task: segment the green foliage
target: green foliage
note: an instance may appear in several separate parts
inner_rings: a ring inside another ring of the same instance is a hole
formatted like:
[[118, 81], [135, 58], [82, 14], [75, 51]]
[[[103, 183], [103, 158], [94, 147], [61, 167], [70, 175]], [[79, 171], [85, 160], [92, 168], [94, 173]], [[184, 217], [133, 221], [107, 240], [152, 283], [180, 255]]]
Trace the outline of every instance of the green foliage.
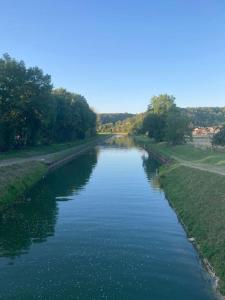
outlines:
[[23, 61], [18, 62], [6, 54], [0, 61], [0, 140], [1, 144], [0, 146], [3, 150], [13, 147], [21, 147], [25, 145], [33, 145], [39, 136], [42, 128], [47, 120], [47, 115], [49, 107], [49, 99], [51, 96], [51, 91], [52, 87], [51, 83], [51, 79], [49, 75], [44, 75], [42, 71], [36, 67], [27, 69]]
[[148, 107], [148, 111], [150, 111], [155, 114], [160, 115], [166, 114], [168, 111], [175, 107], [175, 102], [174, 104], [175, 98], [175, 97], [171, 95], [171, 96], [167, 94], [161, 94], [158, 96], [154, 96], [151, 98], [151, 102], [149, 106]]
[[147, 134], [149, 137], [153, 138], [158, 142], [162, 141], [166, 141], [173, 144], [177, 144], [185, 142], [185, 136], [191, 136], [191, 132], [189, 124], [190, 123], [186, 115], [181, 112], [181, 110], [176, 107], [175, 102], [175, 97], [165, 94], [163, 95], [155, 96], [151, 99], [151, 103], [148, 108], [148, 111], [144, 119], [143, 123], [142, 132]]
[[142, 130], [148, 134], [148, 136], [153, 138], [158, 142], [163, 141], [165, 136], [165, 127], [166, 123], [165, 118], [164, 116], [149, 112], [144, 119], [143, 124]]
[[6, 54], [0, 60], [0, 150], [6, 150], [26, 147], [38, 144], [47, 144], [55, 142], [61, 142], [70, 141], [79, 138], [83, 138], [94, 134], [96, 125], [96, 115], [89, 107], [84, 97], [76, 94], [70, 93], [62, 89], [52, 91], [51, 76], [43, 74], [42, 70], [37, 67], [27, 68], [23, 61], [17, 61]]
[[189, 125], [190, 123], [189, 119], [177, 109], [172, 109], [168, 114], [166, 118], [165, 135], [165, 140], [170, 143], [175, 145], [176, 144], [180, 144], [185, 143], [185, 138], [191, 136], [191, 129]]
[[57, 89], [53, 91], [56, 109], [56, 119], [54, 125], [54, 141], [59, 142], [71, 141], [77, 139], [83, 138], [88, 135], [90, 136], [95, 133], [96, 120], [96, 116], [94, 112], [90, 109], [84, 97], [80, 95], [68, 92], [64, 89]]
[[116, 123], [113, 123], [99, 124], [98, 128], [98, 132], [107, 133], [139, 133], [141, 130], [144, 117], [145, 114], [141, 113], [142, 114], [137, 114], [132, 117], [125, 119], [121, 121], [117, 121]]
[[129, 113], [100, 113], [102, 114], [98, 114], [98, 119], [99, 125], [109, 124], [110, 123], [114, 124], [119, 121], [123, 121], [124, 120], [132, 117], [136, 115]]
[[205, 127], [216, 126], [220, 125], [225, 124], [225, 107], [197, 107], [193, 108], [190, 107], [186, 108], [182, 108], [183, 111], [191, 121], [194, 127]]
[[220, 131], [215, 134], [214, 135], [212, 139], [212, 144], [215, 145], [225, 146], [225, 124], [220, 130]]

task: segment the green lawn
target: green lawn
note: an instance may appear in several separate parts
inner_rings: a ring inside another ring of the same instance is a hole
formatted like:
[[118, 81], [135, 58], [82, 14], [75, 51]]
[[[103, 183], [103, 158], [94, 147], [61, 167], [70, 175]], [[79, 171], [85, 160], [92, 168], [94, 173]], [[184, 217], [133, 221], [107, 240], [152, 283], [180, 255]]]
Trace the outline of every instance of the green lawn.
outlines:
[[154, 143], [152, 140], [145, 136], [136, 136], [135, 139], [139, 144], [144, 145], [145, 145], [160, 153], [164, 156], [170, 158], [183, 160], [204, 164], [210, 164], [220, 166], [225, 166], [225, 153], [221, 152], [211, 149], [203, 149], [194, 147], [192, 144], [176, 145], [177, 146], [168, 145], [168, 144], [164, 142], [160, 143]]
[[222, 293], [225, 294], [225, 176], [220, 175], [194, 169], [177, 164], [173, 164], [169, 166], [165, 166], [160, 169], [160, 181], [167, 197], [176, 211], [180, 219], [185, 226], [189, 236], [194, 237], [197, 243], [201, 256], [209, 261], [211, 265], [220, 279], [219, 284], [219, 288]]
[[41, 178], [45, 174], [47, 170], [47, 166], [39, 162], [28, 162], [21, 164], [16, 164], [11, 166], [1, 167], [0, 178], [0, 210], [6, 204], [10, 204], [10, 202], [20, 198], [26, 190], [27, 190]]
[[15, 158], [25, 158], [29, 157], [42, 155], [49, 154], [57, 152], [75, 147], [80, 145], [85, 144], [88, 142], [95, 141], [96, 137], [86, 139], [82, 140], [78, 140], [74, 142], [58, 144], [44, 145], [37, 146], [31, 147], [25, 149], [17, 150], [13, 150], [6, 152], [0, 152], [0, 160]]

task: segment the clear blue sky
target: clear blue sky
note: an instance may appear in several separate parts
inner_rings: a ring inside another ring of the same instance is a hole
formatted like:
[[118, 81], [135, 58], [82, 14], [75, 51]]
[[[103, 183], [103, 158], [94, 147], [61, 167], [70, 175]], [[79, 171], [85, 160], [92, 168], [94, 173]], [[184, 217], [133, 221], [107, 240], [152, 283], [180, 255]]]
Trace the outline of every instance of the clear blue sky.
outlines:
[[114, 0], [8, 0], [0, 2], [0, 48], [1, 54], [7, 52], [12, 56], [18, 59], [22, 59], [30, 66], [36, 65], [51, 75], [55, 87], [64, 87], [72, 91], [83, 94], [88, 100], [89, 104], [99, 112], [140, 112], [145, 110], [151, 96], [166, 92], [175, 95], [178, 106], [225, 106], [225, 0], [210, 0]]

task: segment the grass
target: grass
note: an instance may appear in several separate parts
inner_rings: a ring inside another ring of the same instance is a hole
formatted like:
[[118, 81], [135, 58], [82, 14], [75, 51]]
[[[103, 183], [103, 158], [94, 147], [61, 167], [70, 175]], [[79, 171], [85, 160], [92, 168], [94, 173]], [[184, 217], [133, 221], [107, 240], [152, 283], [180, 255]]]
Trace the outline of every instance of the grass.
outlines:
[[204, 164], [208, 164], [218, 166], [225, 166], [225, 153], [221, 152], [211, 149], [203, 149], [194, 147], [192, 144], [176, 145], [177, 146], [168, 145], [168, 144], [164, 142], [160, 143], [155, 143], [147, 137], [145, 136], [139, 136], [135, 137], [135, 139], [138, 143], [142, 145], [146, 145], [150, 147], [157, 152], [166, 157], [169, 158], [180, 160], [184, 160], [196, 163]]
[[38, 162], [26, 162], [28, 163], [19, 164], [5, 167], [1, 167], [0, 180], [0, 199], [1, 207], [6, 204], [8, 204], [13, 200], [21, 198], [25, 191], [26, 191], [31, 187], [45, 174], [47, 170], [47, 166], [42, 163]]
[[219, 289], [222, 294], [225, 294], [225, 178], [224, 176], [187, 167], [176, 164], [162, 167], [160, 171], [160, 182], [168, 198], [191, 237], [194, 237], [197, 243], [199, 252], [203, 258], [206, 258], [215, 271], [216, 275], [220, 278], [219, 283]]
[[6, 206], [13, 201], [21, 198], [23, 194], [43, 176], [51, 166], [60, 162], [65, 159], [69, 158], [85, 150], [89, 147], [93, 146], [97, 141], [107, 138], [109, 136], [103, 135], [105, 136], [99, 136], [72, 143], [51, 145], [47, 146], [43, 146], [26, 149], [19, 151], [12, 151], [2, 154], [1, 155], [1, 159], [24, 158], [30, 158], [47, 154], [52, 154], [48, 158], [41, 162], [37, 161], [28, 160], [25, 162], [15, 163], [0, 167], [0, 207], [2, 208]]
[[[194, 237], [197, 247], [202, 258], [207, 260], [213, 268], [216, 274], [219, 278], [219, 289], [222, 294], [225, 294], [225, 176], [210, 172], [216, 166], [225, 166], [225, 153], [218, 152], [208, 149], [204, 149], [196, 148], [190, 144], [171, 146], [165, 143], [155, 143], [146, 136], [135, 136], [136, 142], [147, 150], [149, 149], [160, 156], [166, 157], [171, 163], [161, 167], [159, 173], [161, 186], [162, 186], [169, 201], [177, 213], [189, 236]], [[194, 168], [200, 165], [209, 166], [204, 170]], [[183, 161], [190, 163], [184, 165]]]
[[13, 150], [5, 152], [0, 152], [0, 160], [15, 158], [25, 158], [29, 157], [42, 155], [49, 154], [62, 151], [68, 149], [72, 148], [76, 146], [82, 145], [95, 140], [96, 138], [97, 137], [92, 137], [90, 138], [85, 139], [81, 140], [78, 140], [74, 142], [57, 144], [46, 145], [42, 145], [30, 147], [28, 147], [25, 149], [17, 150]]

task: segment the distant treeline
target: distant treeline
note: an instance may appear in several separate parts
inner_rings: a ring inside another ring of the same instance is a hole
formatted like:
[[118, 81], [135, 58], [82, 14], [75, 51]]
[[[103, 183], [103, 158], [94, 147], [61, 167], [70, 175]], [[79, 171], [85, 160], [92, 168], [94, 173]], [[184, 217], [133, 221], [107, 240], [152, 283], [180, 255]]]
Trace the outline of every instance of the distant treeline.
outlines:
[[191, 139], [191, 122], [185, 113], [181, 109], [176, 106], [175, 101], [175, 97], [171, 95], [166, 94], [162, 94], [157, 96], [152, 97], [148, 106], [146, 112], [138, 114], [132, 117], [126, 119], [122, 121], [118, 121], [115, 123], [100, 124], [97, 129], [102, 132], [122, 133], [137, 134], [144, 134], [155, 140], [157, 142], [166, 141], [173, 144], [177, 144], [184, 143], [188, 138]]
[[[219, 126], [225, 124], [225, 107], [197, 107], [195, 108], [190, 107], [186, 108], [180, 108], [183, 114], [187, 116], [190, 121], [191, 127], [202, 127]], [[128, 133], [132, 131], [134, 126], [136, 131], [137, 126], [137, 122], [140, 126], [139, 122], [143, 117], [145, 113], [133, 115], [130, 117], [126, 118], [127, 113], [122, 114], [104, 114], [104, 122], [101, 122], [101, 117], [99, 117], [100, 122], [98, 126], [98, 130], [105, 132], [123, 132]], [[116, 120], [116, 115], [120, 115], [121, 119], [113, 122], [110, 116], [115, 115]], [[107, 120], [111, 120], [111, 122], [106, 122]]]
[[90, 108], [86, 100], [83, 96], [69, 92], [62, 88], [58, 89], [54, 89], [49, 75], [43, 73], [41, 69], [37, 67], [26, 68], [24, 61], [18, 61], [5, 54], [0, 60], [0, 150], [2, 151], [40, 144], [47, 144], [73, 141], [77, 139], [82, 139], [88, 136], [94, 135], [96, 131], [96, 115]]
[[116, 123], [118, 121], [122, 121], [128, 118], [135, 116], [135, 114], [127, 113], [100, 113], [102, 114], [98, 114], [98, 120], [101, 125], [111, 123]]
[[224, 124], [225, 124], [225, 107], [200, 107], [192, 108], [194, 107], [189, 107], [187, 108], [182, 108], [182, 109], [187, 116], [188, 116], [192, 123], [194, 127], [203, 127], [218, 126]]
[[126, 118], [122, 120], [119, 120], [113, 123], [114, 122], [106, 123], [98, 123], [98, 127], [97, 128], [99, 132], [110, 133], [138, 133], [140, 128], [142, 125], [145, 114], [146, 113], [141, 113], [139, 114], [133, 115], [130, 117]]

